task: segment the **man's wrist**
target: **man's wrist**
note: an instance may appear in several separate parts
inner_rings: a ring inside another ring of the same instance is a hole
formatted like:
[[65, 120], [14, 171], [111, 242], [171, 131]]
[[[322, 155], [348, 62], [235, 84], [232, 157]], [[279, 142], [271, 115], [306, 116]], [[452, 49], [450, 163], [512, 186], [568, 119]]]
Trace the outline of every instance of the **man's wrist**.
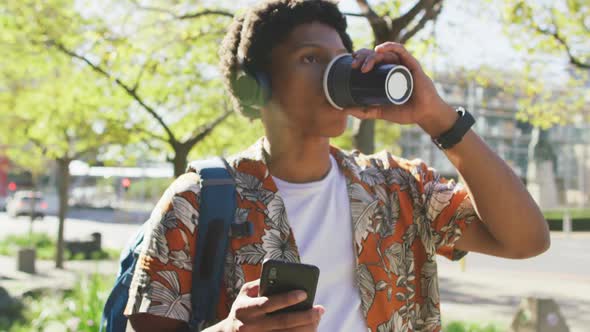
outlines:
[[453, 107], [443, 102], [441, 105], [431, 112], [432, 113], [417, 124], [430, 136], [435, 138], [438, 137], [453, 127], [459, 116]]

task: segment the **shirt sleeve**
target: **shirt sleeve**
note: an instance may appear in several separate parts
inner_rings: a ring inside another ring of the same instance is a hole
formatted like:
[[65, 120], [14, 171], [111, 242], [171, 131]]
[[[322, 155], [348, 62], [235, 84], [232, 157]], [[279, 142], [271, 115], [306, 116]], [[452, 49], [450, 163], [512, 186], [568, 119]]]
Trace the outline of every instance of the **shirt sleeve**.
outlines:
[[418, 190], [421, 196], [424, 216], [430, 225], [433, 244], [437, 253], [451, 260], [458, 260], [465, 256], [467, 252], [455, 248], [455, 244], [462, 235], [465, 230], [474, 220], [478, 219], [476, 212], [465, 186], [452, 180], [449, 180], [439, 175], [435, 169], [428, 167], [425, 163], [418, 159], [409, 161], [411, 173], [418, 182]]
[[196, 233], [198, 229], [200, 185], [200, 176], [195, 173], [186, 173], [175, 180], [165, 192], [146, 223], [144, 238], [129, 291], [129, 298], [124, 314], [127, 316], [139, 313], [146, 313], [187, 322], [189, 321], [191, 309], [191, 291], [193, 258], [196, 246]]

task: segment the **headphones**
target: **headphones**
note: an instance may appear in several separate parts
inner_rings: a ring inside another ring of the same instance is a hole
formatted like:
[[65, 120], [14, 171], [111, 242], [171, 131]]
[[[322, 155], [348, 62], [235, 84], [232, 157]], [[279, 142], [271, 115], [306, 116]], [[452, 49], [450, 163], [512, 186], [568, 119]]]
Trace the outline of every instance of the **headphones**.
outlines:
[[235, 90], [236, 93], [240, 99], [244, 106], [259, 110], [267, 104], [271, 96], [271, 87], [270, 78], [268, 74], [262, 71], [254, 70], [251, 63], [244, 61], [244, 59], [240, 59], [239, 64], [239, 68], [236, 73]]

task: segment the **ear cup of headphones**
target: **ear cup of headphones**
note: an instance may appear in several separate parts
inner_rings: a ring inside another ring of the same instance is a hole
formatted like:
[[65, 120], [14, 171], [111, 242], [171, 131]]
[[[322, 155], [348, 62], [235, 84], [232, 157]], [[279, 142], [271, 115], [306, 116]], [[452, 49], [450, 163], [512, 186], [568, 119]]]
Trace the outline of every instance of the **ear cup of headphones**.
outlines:
[[270, 79], [266, 73], [258, 71], [248, 71], [246, 66], [242, 66], [241, 70], [239, 70], [236, 77], [235, 88], [237, 94], [242, 102], [246, 106], [258, 109], [264, 107], [271, 97], [271, 90]]
[[260, 91], [261, 98], [263, 102], [263, 104], [265, 104], [270, 100], [272, 92], [271, 86], [271, 82], [269, 76], [264, 72], [255, 72], [254, 75], [258, 84]]

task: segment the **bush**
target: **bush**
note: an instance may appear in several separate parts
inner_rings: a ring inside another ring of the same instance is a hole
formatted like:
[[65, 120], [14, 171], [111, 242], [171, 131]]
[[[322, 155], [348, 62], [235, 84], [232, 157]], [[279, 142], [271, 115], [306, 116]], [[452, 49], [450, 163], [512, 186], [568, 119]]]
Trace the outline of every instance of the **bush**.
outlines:
[[102, 313], [102, 309], [114, 281], [114, 276], [106, 277], [96, 273], [91, 275], [80, 275], [80, 279], [72, 290], [64, 291], [48, 291], [26, 297], [23, 301], [25, 305], [24, 319], [15, 322], [8, 328], [7, 332], [54, 331], [75, 332], [98, 331]]
[[0, 255], [4, 255], [11, 256], [15, 255], [19, 247], [34, 247], [37, 251], [37, 257], [43, 259], [52, 259], [55, 252], [55, 241], [50, 236], [45, 233], [33, 233], [30, 237], [27, 235], [8, 235], [0, 241]]

